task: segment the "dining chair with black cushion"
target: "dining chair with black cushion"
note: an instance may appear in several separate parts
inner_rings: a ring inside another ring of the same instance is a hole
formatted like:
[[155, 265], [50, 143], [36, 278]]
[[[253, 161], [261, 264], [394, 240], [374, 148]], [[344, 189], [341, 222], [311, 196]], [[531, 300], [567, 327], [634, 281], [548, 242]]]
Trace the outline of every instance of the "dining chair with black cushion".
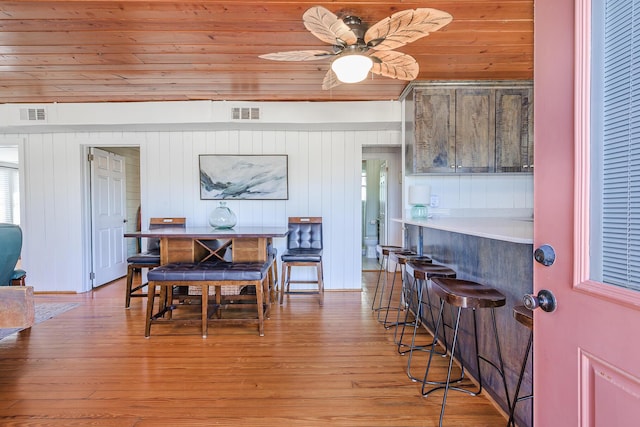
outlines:
[[[136, 254], [127, 258], [128, 265], [127, 274], [125, 307], [130, 308], [131, 297], [146, 297], [147, 295], [143, 290], [148, 284], [142, 282], [134, 288], [133, 283], [133, 278], [136, 273], [141, 273], [143, 268], [151, 269], [160, 265], [160, 238], [149, 238], [147, 241], [147, 250]], [[185, 228], [186, 224], [186, 218], [182, 217], [171, 217], [161, 218], [155, 217], [150, 219], [149, 226], [149, 230], [161, 228], [178, 227]]]
[[[318, 295], [319, 305], [323, 305], [323, 296], [324, 292], [322, 258], [323, 245], [322, 232], [322, 217], [289, 217], [288, 226], [287, 248], [281, 256], [282, 266], [280, 297], [280, 304], [283, 303], [284, 294], [301, 293], [314, 293]], [[316, 280], [291, 280], [291, 267], [316, 267]], [[317, 289], [297, 289], [291, 292], [290, 283], [303, 284], [317, 284]]]
[[22, 245], [22, 232], [20, 226], [12, 224], [0, 223], [0, 286], [25, 285], [24, 280], [26, 276], [26, 272], [20, 269], [16, 269], [16, 265], [20, 257]]

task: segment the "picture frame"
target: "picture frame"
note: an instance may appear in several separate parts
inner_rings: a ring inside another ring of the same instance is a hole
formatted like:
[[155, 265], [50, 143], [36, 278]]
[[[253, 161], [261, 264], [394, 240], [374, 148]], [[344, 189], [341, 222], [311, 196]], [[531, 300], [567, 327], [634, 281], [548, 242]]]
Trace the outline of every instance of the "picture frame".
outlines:
[[288, 155], [235, 155], [201, 154], [199, 158], [200, 200], [288, 200]]

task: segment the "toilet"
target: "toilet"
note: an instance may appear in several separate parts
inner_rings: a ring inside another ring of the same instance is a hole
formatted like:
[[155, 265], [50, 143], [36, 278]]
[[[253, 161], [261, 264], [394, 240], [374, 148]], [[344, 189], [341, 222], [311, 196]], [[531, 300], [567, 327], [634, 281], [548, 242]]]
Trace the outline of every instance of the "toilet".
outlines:
[[377, 258], [376, 248], [378, 241], [376, 236], [368, 236], [364, 238], [364, 242], [366, 249], [366, 255], [365, 253], [366, 258]]

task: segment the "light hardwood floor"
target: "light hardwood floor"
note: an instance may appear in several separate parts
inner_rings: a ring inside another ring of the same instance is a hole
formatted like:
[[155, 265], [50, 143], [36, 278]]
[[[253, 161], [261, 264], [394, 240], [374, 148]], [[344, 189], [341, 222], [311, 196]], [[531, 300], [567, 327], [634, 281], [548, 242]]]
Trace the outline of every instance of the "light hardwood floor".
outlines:
[[374, 258], [368, 258], [364, 256], [362, 258], [362, 271], [378, 271], [379, 267], [378, 259]]
[[[144, 299], [134, 299], [130, 310], [124, 309], [124, 280], [119, 281], [92, 292], [80, 295], [37, 295], [37, 301], [78, 301], [79, 307], [0, 341], [0, 426], [96, 426], [100, 427], [193, 426], [437, 426], [442, 394], [438, 392], [427, 398], [420, 397], [419, 386], [405, 376], [406, 357], [396, 354], [392, 331], [384, 329], [376, 320], [370, 309], [376, 273], [363, 273], [363, 292], [326, 292], [324, 307], [318, 307], [314, 296], [291, 295], [282, 307], [275, 305], [265, 327], [265, 337], [259, 337], [254, 325], [211, 325], [209, 338], [203, 339], [196, 328], [186, 327], [168, 335], [164, 325], [153, 326], [151, 339], [144, 339]], [[451, 392], [449, 396], [444, 426], [505, 426], [507, 420], [486, 398]], [[438, 357], [438, 369], [444, 369], [444, 359]], [[425, 362], [425, 354], [418, 354], [419, 363]]]

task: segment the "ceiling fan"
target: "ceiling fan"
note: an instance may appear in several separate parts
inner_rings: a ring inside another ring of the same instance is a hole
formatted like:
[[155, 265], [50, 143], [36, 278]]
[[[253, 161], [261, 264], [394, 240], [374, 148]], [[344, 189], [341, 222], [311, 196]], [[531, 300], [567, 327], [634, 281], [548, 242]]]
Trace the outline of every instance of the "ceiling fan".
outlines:
[[368, 28], [359, 17], [349, 15], [342, 19], [322, 6], [313, 6], [303, 14], [304, 25], [312, 34], [322, 41], [333, 45], [332, 50], [307, 50], [279, 52], [260, 55], [259, 58], [281, 61], [308, 61], [334, 58], [331, 67], [325, 76], [322, 87], [326, 90], [343, 83], [354, 83], [364, 80], [369, 72], [387, 77], [410, 81], [417, 77], [419, 69], [417, 61], [412, 56], [392, 50], [428, 35], [451, 22], [453, 18], [449, 13], [431, 8], [410, 9], [398, 12]]

